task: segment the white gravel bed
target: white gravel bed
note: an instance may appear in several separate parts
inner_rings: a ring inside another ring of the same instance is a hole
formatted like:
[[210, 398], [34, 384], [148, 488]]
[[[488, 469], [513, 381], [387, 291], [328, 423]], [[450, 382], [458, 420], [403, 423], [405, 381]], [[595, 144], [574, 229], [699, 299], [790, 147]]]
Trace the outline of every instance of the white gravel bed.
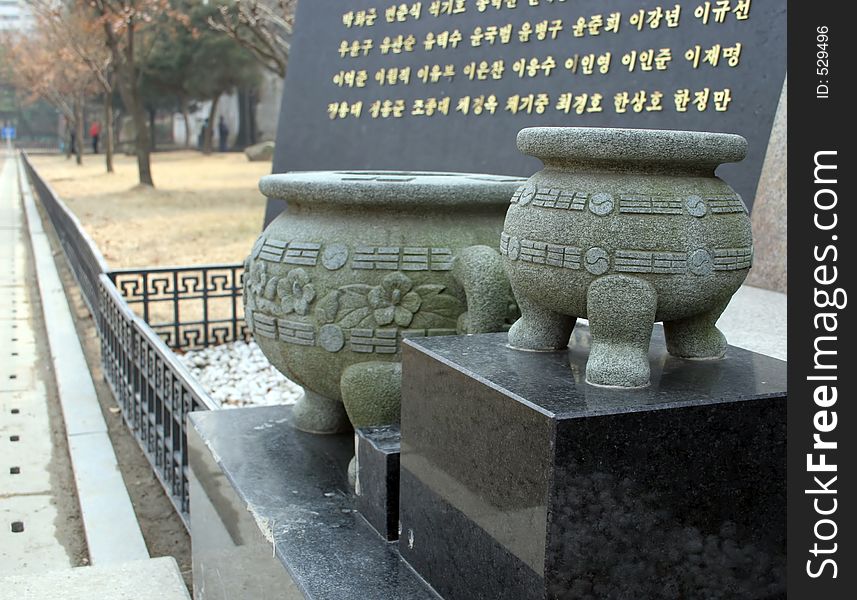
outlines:
[[239, 341], [210, 347], [200, 350], [189, 351], [178, 357], [215, 401], [219, 402], [223, 408], [285, 404], [293, 404], [303, 392], [302, 388], [285, 377], [270, 364], [255, 342]]

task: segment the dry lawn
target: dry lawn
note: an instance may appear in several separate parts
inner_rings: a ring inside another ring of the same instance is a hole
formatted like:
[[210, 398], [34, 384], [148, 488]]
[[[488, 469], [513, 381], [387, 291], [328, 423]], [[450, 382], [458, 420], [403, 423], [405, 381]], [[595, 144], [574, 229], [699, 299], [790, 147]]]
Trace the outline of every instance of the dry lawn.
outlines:
[[36, 155], [31, 157], [33, 164], [80, 220], [112, 268], [187, 265], [242, 262], [260, 232], [264, 217], [265, 199], [257, 189], [258, 178], [270, 173], [270, 162], [248, 162], [242, 153], [219, 153], [205, 156], [192, 150], [152, 154], [152, 168], [156, 189], [137, 186], [136, 157], [121, 155], [115, 157], [115, 174], [105, 173], [103, 156], [86, 155], [82, 167], [62, 156]]

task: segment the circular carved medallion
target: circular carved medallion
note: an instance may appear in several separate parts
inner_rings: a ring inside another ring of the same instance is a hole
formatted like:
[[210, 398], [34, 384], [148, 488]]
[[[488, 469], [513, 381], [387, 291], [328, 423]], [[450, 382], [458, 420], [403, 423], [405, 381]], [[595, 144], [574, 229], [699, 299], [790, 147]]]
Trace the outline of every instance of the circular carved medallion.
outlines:
[[608, 214], [613, 210], [614, 206], [613, 196], [608, 193], [596, 193], [589, 200], [589, 210], [594, 214], [600, 216], [604, 216]]
[[341, 268], [347, 261], [349, 252], [348, 247], [343, 244], [333, 244], [326, 247], [323, 252], [321, 261], [323, 266], [329, 270], [335, 270]]
[[698, 276], [702, 276], [710, 274], [713, 270], [713, 260], [709, 252], [704, 249], [696, 249], [690, 256], [688, 260], [688, 266], [691, 273]]
[[528, 185], [522, 190], [519, 201], [519, 204], [526, 205], [530, 203], [533, 199], [537, 192], [537, 188], [533, 185]]
[[586, 270], [594, 275], [600, 275], [606, 272], [609, 268], [609, 257], [608, 253], [605, 249], [598, 247], [592, 247], [585, 254], [585, 266]]
[[324, 349], [330, 352], [336, 352], [342, 349], [345, 344], [345, 338], [343, 330], [338, 325], [332, 324], [328, 324], [321, 327], [319, 331], [319, 343]]
[[690, 215], [696, 217], [703, 217], [707, 212], [707, 205], [704, 200], [704, 199], [696, 195], [690, 195], [685, 200], [685, 207]]
[[517, 260], [520, 254], [521, 245], [519, 239], [513, 236], [509, 239], [508, 246], [508, 257], [512, 260]]

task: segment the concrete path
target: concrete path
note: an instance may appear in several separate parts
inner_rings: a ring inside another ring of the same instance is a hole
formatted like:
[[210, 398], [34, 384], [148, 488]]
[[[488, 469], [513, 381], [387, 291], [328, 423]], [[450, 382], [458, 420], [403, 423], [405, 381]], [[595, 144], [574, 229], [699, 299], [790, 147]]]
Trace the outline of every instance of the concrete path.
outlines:
[[[147, 600], [156, 598], [186, 600], [190, 597], [173, 557], [150, 559], [118, 467], [54, 261], [30, 191], [23, 178], [20, 163], [9, 151], [0, 154], [0, 600], [59, 599]], [[57, 507], [69, 501], [51, 473], [52, 456], [57, 452], [69, 454], [79, 504], [89, 557], [96, 566], [75, 568], [61, 531], [69, 525]], [[51, 409], [59, 395], [67, 443], [60, 448], [52, 445]], [[52, 369], [39, 362], [49, 355]], [[37, 329], [43, 321], [47, 337]]]
[[71, 566], [71, 559], [56, 533], [57, 507], [49, 471], [52, 453], [47, 392], [35, 365], [38, 357], [36, 331], [34, 330], [26, 276], [27, 240], [20, 200], [15, 160], [6, 158], [0, 173], [0, 576], [13, 573], [24, 573]]
[[84, 567], [48, 572], [37, 577], [21, 576], [0, 577], [0, 600], [189, 600], [189, 596], [176, 563], [172, 557], [162, 557], [101, 567]]
[[119, 469], [86, 360], [77, 333], [62, 283], [58, 274], [49, 242], [45, 233], [20, 161], [15, 159], [20, 175], [22, 198], [34, 260], [52, 364], [67, 434], [69, 450], [91, 565], [111, 564], [150, 557]]

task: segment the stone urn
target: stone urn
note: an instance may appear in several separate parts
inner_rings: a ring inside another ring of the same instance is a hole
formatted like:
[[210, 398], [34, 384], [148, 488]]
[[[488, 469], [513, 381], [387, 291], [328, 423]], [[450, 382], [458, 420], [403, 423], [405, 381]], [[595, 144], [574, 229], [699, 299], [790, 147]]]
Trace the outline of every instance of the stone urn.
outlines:
[[259, 186], [265, 196], [286, 201], [288, 208], [264, 230], [245, 262], [244, 296], [245, 320], [261, 350], [278, 370], [305, 388], [294, 409], [294, 424], [301, 430], [316, 433], [331, 433], [359, 427], [397, 423], [400, 415], [401, 343], [405, 337], [504, 331], [515, 316], [516, 309], [496, 246], [509, 197], [525, 179], [490, 175], [414, 172], [300, 172], [265, 176]]
[[752, 262], [753, 246], [748, 212], [740, 196], [714, 173], [718, 164], [743, 160], [747, 142], [739, 135], [700, 132], [571, 127], [565, 128], [535, 128], [520, 130], [516, 141], [521, 152], [541, 159], [545, 167], [514, 192], [499, 243], [504, 265], [523, 317], [509, 329], [509, 346], [523, 350], [552, 351], [566, 347], [577, 318], [589, 318], [592, 339], [585, 380], [594, 385], [628, 388], [647, 386], [651, 375], [647, 355], [654, 322], [663, 321], [669, 353], [685, 359], [715, 359], [724, 356], [727, 341], [714, 324], [747, 275]]

